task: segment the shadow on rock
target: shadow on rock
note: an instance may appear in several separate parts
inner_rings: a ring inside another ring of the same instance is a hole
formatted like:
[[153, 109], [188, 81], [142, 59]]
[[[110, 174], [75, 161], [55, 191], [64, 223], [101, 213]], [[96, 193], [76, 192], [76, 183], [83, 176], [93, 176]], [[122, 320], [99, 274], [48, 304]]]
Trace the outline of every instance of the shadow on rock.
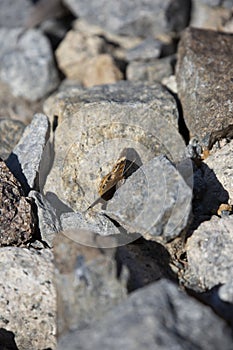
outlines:
[[14, 333], [3, 328], [0, 328], [0, 350], [19, 350], [15, 342], [15, 337]]

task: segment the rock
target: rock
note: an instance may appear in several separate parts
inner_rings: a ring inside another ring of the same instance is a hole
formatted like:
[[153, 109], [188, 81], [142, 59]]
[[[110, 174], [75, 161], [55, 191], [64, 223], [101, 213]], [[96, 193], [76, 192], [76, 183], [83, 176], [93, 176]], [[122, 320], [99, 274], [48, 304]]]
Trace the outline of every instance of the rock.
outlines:
[[174, 56], [170, 56], [163, 58], [159, 59], [155, 59], [147, 61], [134, 61], [130, 63], [127, 67], [126, 75], [128, 80], [139, 81], [148, 81], [151, 83], [158, 81], [161, 82], [163, 78], [168, 77], [173, 74], [173, 70], [172, 66], [174, 62]]
[[83, 81], [84, 86], [89, 87], [97, 85], [106, 84], [116, 83], [118, 81], [123, 79], [123, 75], [121, 71], [119, 70], [114, 62], [113, 58], [109, 55], [107, 54], [103, 54], [98, 56], [91, 59], [88, 66], [87, 65], [85, 75]]
[[30, 191], [29, 196], [29, 197], [34, 199], [37, 210], [38, 222], [39, 229], [42, 242], [46, 244], [48, 247], [52, 248], [54, 239], [56, 236], [61, 230], [61, 226], [55, 210], [50, 203], [41, 193], [34, 191]]
[[0, 79], [8, 84], [15, 96], [19, 96], [31, 101], [35, 101], [45, 96], [56, 88], [59, 82], [58, 74], [56, 70], [50, 45], [48, 40], [40, 31], [32, 29], [23, 33], [21, 29], [11, 29], [1, 28], [0, 31]]
[[11, 119], [18, 120], [22, 122], [27, 125], [31, 120], [33, 115], [37, 112], [42, 112], [43, 108], [42, 109], [43, 99], [38, 101], [30, 102], [20, 97], [15, 97], [12, 93], [9, 86], [7, 84], [0, 81], [0, 88], [1, 92], [0, 97], [0, 118], [7, 119], [5, 118]]
[[98, 197], [98, 188], [102, 178], [111, 170], [114, 164], [119, 158], [123, 149], [128, 148], [135, 151], [140, 162], [144, 163], [158, 154], [166, 154], [173, 160], [179, 159], [185, 148], [184, 142], [177, 130], [178, 114], [175, 99], [159, 84], [151, 85], [127, 82], [118, 82], [117, 84], [101, 86], [81, 91], [72, 89], [63, 91], [47, 100], [44, 107], [52, 123], [55, 115], [58, 123], [55, 135], [55, 158], [52, 169], [48, 177], [44, 188], [45, 192], [52, 192], [63, 202], [77, 212], [87, 209]]
[[232, 109], [233, 104], [231, 90], [231, 81], [229, 77], [233, 75], [232, 61], [233, 49], [233, 36], [212, 31], [190, 28], [184, 31], [179, 45], [178, 54], [178, 58], [176, 75], [178, 88], [178, 92], [183, 108], [185, 121], [190, 132], [191, 136], [197, 136], [207, 145], [209, 135], [212, 131], [224, 128], [232, 123]]
[[58, 342], [58, 350], [65, 349], [73, 350], [77, 349], [84, 350], [94, 349], [98, 350], [103, 349], [110, 349], [115, 350], [121, 347], [130, 350], [149, 349], [147, 350], [162, 349], [201, 349], [205, 350], [222, 348], [229, 350], [232, 348], [232, 340], [231, 331], [224, 321], [214, 314], [212, 310], [178, 290], [177, 286], [166, 280], [162, 280], [135, 292], [126, 300], [112, 310], [99, 322], [86, 329], [77, 332], [69, 333]]
[[192, 195], [192, 191], [186, 184], [183, 178], [165, 156], [160, 156], [153, 159], [141, 167], [127, 179], [124, 185], [118, 189], [113, 198], [107, 204], [106, 214], [113, 219], [120, 223], [128, 232], [138, 232], [147, 239], [165, 243], [177, 237], [186, 226], [190, 214]]
[[132, 48], [127, 50], [126, 55], [126, 57], [128, 61], [139, 60], [144, 60], [157, 58], [160, 56], [162, 49], [162, 42], [153, 38], [147, 38], [138, 45]]
[[233, 174], [232, 163], [233, 141], [230, 142], [223, 147], [212, 154], [205, 160], [205, 162], [209, 168], [213, 170], [217, 178], [229, 195], [229, 197], [233, 202], [233, 185], [232, 180]]
[[[58, 327], [57, 332], [58, 336], [69, 330], [81, 329], [90, 324], [98, 322], [104, 315], [107, 311], [111, 309], [123, 299], [125, 299], [127, 292], [126, 293], [127, 274], [126, 267], [122, 271], [121, 276], [117, 279], [117, 274], [116, 263], [113, 258], [114, 250], [108, 249], [93, 248], [89, 246], [81, 245], [66, 237], [69, 232], [65, 231], [55, 238], [54, 253], [56, 269], [56, 282], [58, 306]], [[78, 228], [75, 232], [79, 233]]]
[[170, 90], [173, 94], [177, 95], [178, 91], [177, 90], [177, 84], [175, 75], [172, 75], [168, 77], [164, 77], [161, 82], [162, 82], [163, 85], [169, 89], [167, 90]]
[[[231, 21], [232, 16], [232, 12], [230, 8], [225, 8], [222, 1], [220, 7], [216, 1], [216, 6], [207, 3], [207, 1], [199, 0], [193, 0], [192, 5], [191, 21], [190, 26], [197, 28], [208, 29], [219, 31], [233, 32], [229, 29], [229, 25]], [[232, 0], [231, 5], [232, 7]]]
[[24, 26], [28, 17], [33, 6], [31, 1], [29, 0], [20, 0], [16, 1], [12, 0], [11, 1], [7, 0], [1, 0], [0, 22], [0, 27], [11, 28], [16, 27], [20, 27]]
[[208, 290], [219, 285], [225, 286], [225, 292], [227, 289], [228, 284], [230, 284], [230, 294], [228, 290], [225, 294], [223, 289], [219, 294], [224, 293], [224, 301], [232, 302], [233, 289], [232, 288], [232, 281], [233, 261], [231, 252], [233, 248], [233, 216], [220, 218], [213, 216], [210, 221], [203, 222], [187, 241], [186, 249], [187, 253], [187, 268], [184, 275], [184, 279], [186, 286], [200, 292]]
[[219, 6], [229, 8], [233, 7], [232, 6], [232, 0], [200, 0], [202, 3], [210, 6]]
[[30, 125], [28, 125], [23, 134], [19, 142], [15, 147], [11, 154], [7, 159], [6, 163], [12, 172], [21, 183], [24, 187], [27, 192], [31, 189], [38, 189], [40, 180], [39, 177], [39, 172], [42, 161], [43, 153], [46, 147], [46, 144], [49, 138], [50, 128], [49, 122], [47, 116], [41, 113], [39, 113], [34, 115], [33, 119]]
[[122, 0], [117, 2], [101, 0], [103, 1], [92, 0], [87, 5], [79, 0], [65, 0], [64, 2], [71, 11], [77, 16], [85, 19], [90, 23], [98, 25], [111, 32], [122, 35], [139, 36], [145, 37], [171, 31], [180, 31], [188, 24], [190, 7], [190, 1], [178, 0], [173, 1], [169, 0], [165, 0], [162, 4], [159, 0], [144, 2], [140, 0], [136, 2], [126, 2]]
[[0, 145], [0, 156], [4, 159], [6, 159], [9, 155], [21, 137], [23, 133], [25, 126], [25, 124], [20, 121], [8, 119], [7, 118], [5, 118], [0, 119], [0, 132], [1, 136]]
[[48, 348], [55, 349], [56, 343], [55, 332], [56, 334], [56, 300], [55, 289], [53, 283], [53, 272], [52, 255], [49, 250], [43, 250], [39, 251], [13, 247], [1, 248], [0, 261], [0, 311], [1, 315], [0, 324], [1, 329], [4, 328], [14, 333], [17, 349], [25, 350], [32, 349], [43, 349]]
[[[62, 227], [65, 232], [67, 230], [75, 232], [72, 236], [68, 236], [74, 241], [81, 244], [87, 244], [88, 237], [91, 241], [93, 236], [95, 236], [96, 241], [95, 245], [93, 242], [92, 246], [96, 247], [109, 248], [121, 245], [126, 244], [137, 239], [141, 235], [135, 234], [128, 234], [120, 227], [116, 227], [112, 221], [108, 218], [102, 214], [91, 210], [82, 213], [80, 212], [73, 212], [63, 213], [60, 218]], [[84, 231], [86, 232], [84, 241], [82, 234], [78, 235], [77, 229], [83, 232]], [[109, 236], [115, 239], [108, 239]], [[91, 236], [87, 234], [90, 232]]]
[[14, 176], [7, 167], [5, 163], [0, 159], [0, 186], [1, 190], [0, 203], [1, 212], [0, 221], [0, 246], [11, 245], [22, 245], [29, 241], [32, 238], [35, 231], [35, 220], [32, 209], [32, 203], [29, 198], [25, 197], [25, 195], [21, 186]]

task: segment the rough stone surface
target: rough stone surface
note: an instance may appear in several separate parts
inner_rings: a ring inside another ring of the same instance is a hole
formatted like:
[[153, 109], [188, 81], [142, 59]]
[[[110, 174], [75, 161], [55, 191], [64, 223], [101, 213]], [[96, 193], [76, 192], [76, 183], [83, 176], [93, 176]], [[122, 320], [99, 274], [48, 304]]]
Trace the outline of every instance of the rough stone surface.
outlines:
[[184, 149], [184, 144], [183, 140], [177, 131], [178, 113], [174, 98], [159, 84], [150, 85], [128, 82], [120, 82], [116, 84], [93, 88], [81, 91], [73, 89], [64, 91], [48, 99], [45, 104], [45, 111], [52, 121], [55, 115], [59, 123], [55, 135], [55, 158], [52, 169], [45, 185], [45, 192], [53, 192], [66, 204], [74, 210], [83, 211], [98, 198], [98, 187], [102, 178], [111, 170], [124, 148], [131, 148], [135, 150], [142, 164], [160, 153], [167, 154], [169, 158], [174, 160], [179, 159]]
[[31, 10], [33, 6], [32, 1], [28, 0], [17, 0], [19, 1], [11, 0], [1, 0], [0, 22], [0, 27], [12, 28], [15, 27], [20, 27], [24, 26]]
[[227, 286], [229, 283], [231, 288], [225, 289], [224, 301], [232, 302], [232, 297], [233, 293], [232, 284], [233, 258], [232, 260], [233, 238], [233, 216], [220, 218], [213, 216], [210, 221], [203, 222], [187, 241], [187, 247], [186, 245], [188, 267], [185, 273], [184, 277], [187, 286], [199, 291], [204, 291], [219, 285]]
[[174, 56], [169, 56], [171, 57], [166, 57], [161, 59], [157, 59], [146, 61], [134, 61], [130, 63], [127, 67], [126, 73], [127, 77], [128, 80], [139, 81], [148, 81], [152, 83], [156, 81], [160, 81], [161, 82], [163, 78], [167, 77], [167, 78], [173, 74], [173, 70], [172, 65], [174, 60]]
[[0, 261], [0, 311], [1, 315], [0, 322], [0, 327], [14, 333], [17, 349], [23, 350], [34, 349], [55, 349], [56, 343], [55, 332], [56, 334], [56, 302], [55, 289], [53, 283], [53, 272], [52, 255], [50, 251], [46, 250], [39, 251], [24, 249], [26, 248], [7, 247], [1, 248]]
[[6, 159], [12, 151], [22, 135], [25, 127], [25, 124], [20, 121], [2, 118], [1, 120], [0, 118], [0, 133], [1, 137], [0, 142], [0, 157], [4, 159]]
[[188, 24], [188, 20], [190, 8], [190, 1], [184, 0], [164, 0], [162, 3], [158, 0], [149, 0], [145, 2], [141, 0], [133, 1], [127, 1], [122, 0], [117, 2], [107, 0], [98, 1], [94, 0], [90, 1], [86, 4], [79, 0], [65, 0], [65, 4], [69, 7], [72, 12], [79, 17], [86, 19], [90, 23], [96, 24], [116, 34], [136, 36], [140, 36], [144, 37], [170, 31], [180, 31]]
[[28, 192], [30, 188], [33, 189], [38, 189], [40, 180], [39, 177], [39, 172], [43, 154], [46, 144], [49, 138], [50, 127], [48, 119], [43, 113], [39, 113], [34, 115], [33, 119], [30, 125], [28, 125], [23, 134], [20, 140], [8, 158], [6, 163], [16, 177], [21, 183]]
[[148, 38], [138, 45], [126, 51], [126, 57], [128, 61], [139, 60], [145, 60], [150, 59], [157, 58], [160, 56], [162, 49], [162, 42], [158, 40], [152, 38]]
[[233, 74], [232, 58], [233, 52], [233, 36], [213, 31], [190, 28], [185, 30], [179, 45], [178, 55], [178, 59], [176, 75], [178, 87], [178, 94], [182, 104], [185, 121], [192, 137], [196, 135], [204, 142], [208, 142], [210, 132], [226, 127], [232, 123], [232, 117], [233, 103], [231, 90], [232, 86], [231, 78]]
[[177, 286], [165, 280], [161, 280], [132, 294], [127, 300], [108, 313], [103, 320], [85, 330], [69, 334], [58, 342], [58, 350], [68, 348], [69, 350], [110, 349], [115, 350], [120, 348], [124, 348], [128, 350], [135, 350], [146, 349], [150, 350], [159, 349], [166, 349], [189, 350], [201, 349], [205, 350], [222, 348], [228, 350], [232, 349], [232, 338], [230, 328], [207, 307], [191, 298], [177, 289]]
[[14, 95], [23, 97], [31, 101], [35, 101], [45, 96], [56, 88], [59, 82], [58, 74], [56, 70], [50, 45], [48, 40], [40, 31], [32, 29], [23, 33], [21, 29], [12, 29], [0, 28], [0, 79], [9, 85]]
[[143, 235], [146, 239], [155, 240], [159, 242], [167, 242], [177, 237], [186, 225], [190, 214], [192, 196], [192, 192], [180, 174], [165, 156], [160, 156], [153, 159], [141, 167], [126, 180], [125, 184], [118, 189], [113, 198], [107, 203], [106, 214], [118, 222], [130, 232], [138, 232]]
[[56, 236], [61, 230], [61, 226], [55, 210], [50, 203], [41, 193], [34, 191], [30, 191], [29, 196], [29, 197], [34, 199], [37, 210], [38, 222], [39, 229], [42, 242], [46, 244], [48, 247], [52, 248], [54, 239]]
[[232, 6], [232, 0], [202, 0], [200, 1], [204, 4], [206, 4], [210, 6], [216, 6], [227, 7], [231, 8]]
[[0, 228], [0, 246], [11, 245], [22, 245], [29, 241], [32, 237], [34, 233], [35, 229], [35, 221], [32, 209], [32, 204], [29, 198], [25, 197], [23, 190], [21, 186], [14, 176], [10, 171], [4, 162], [0, 158]]
[[[117, 275], [116, 263], [113, 257], [114, 250], [110, 249], [103, 249], [90, 247], [78, 244], [73, 240], [67, 237], [69, 231], [65, 231], [55, 238], [54, 252], [56, 271], [56, 283], [58, 303], [58, 324], [57, 334], [60, 335], [69, 330], [80, 329], [102, 318], [106, 312], [112, 308], [126, 297], [127, 272], [125, 267], [119, 279]], [[77, 229], [77, 235], [79, 230]]]
[[230, 142], [217, 151], [209, 156], [205, 161], [205, 162], [209, 168], [213, 170], [217, 178], [229, 195], [229, 197], [233, 205], [233, 185], [232, 181], [233, 175], [233, 141]]

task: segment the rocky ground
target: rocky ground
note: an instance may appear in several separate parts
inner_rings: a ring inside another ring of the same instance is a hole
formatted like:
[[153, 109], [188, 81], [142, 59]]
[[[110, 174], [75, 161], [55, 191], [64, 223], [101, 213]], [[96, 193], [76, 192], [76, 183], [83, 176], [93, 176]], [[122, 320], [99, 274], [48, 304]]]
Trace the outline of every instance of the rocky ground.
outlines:
[[0, 349], [9, 350], [141, 349], [217, 349], [233, 349], [233, 217], [232, 213], [233, 189], [233, 91], [233, 0], [165, 0], [131, 1], [93, 0], [86, 2], [78, 0], [20, 0], [14, 1], [2, 0], [0, 4], [0, 185]]

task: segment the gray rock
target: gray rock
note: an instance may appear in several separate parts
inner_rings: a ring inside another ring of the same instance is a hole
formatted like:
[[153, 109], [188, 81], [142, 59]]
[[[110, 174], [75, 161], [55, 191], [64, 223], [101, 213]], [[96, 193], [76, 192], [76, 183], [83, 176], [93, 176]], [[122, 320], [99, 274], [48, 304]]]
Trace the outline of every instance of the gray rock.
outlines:
[[233, 166], [232, 168], [233, 160], [232, 156], [233, 152], [233, 141], [229, 142], [231, 143], [228, 143], [220, 149], [215, 152], [208, 157], [205, 161], [209, 168], [213, 170], [217, 178], [227, 192], [228, 192], [230, 200], [233, 201], [233, 185], [232, 181], [233, 175]]
[[48, 176], [45, 186], [45, 192], [53, 192], [67, 205], [76, 211], [84, 211], [99, 197], [98, 188], [102, 178], [109, 173], [114, 164], [118, 160], [123, 149], [128, 148], [134, 149], [143, 163], [162, 153], [167, 154], [170, 159], [175, 160], [180, 159], [184, 151], [185, 145], [183, 140], [177, 131], [178, 113], [175, 99], [159, 84], [150, 85], [128, 82], [120, 82], [116, 84], [82, 90], [78, 89], [68, 89], [49, 98], [46, 102], [44, 108], [52, 123], [55, 115], [56, 116], [58, 124], [55, 135], [55, 157], [52, 170]]
[[61, 226], [55, 210], [50, 203], [41, 193], [34, 191], [30, 191], [29, 196], [29, 197], [34, 199], [37, 208], [38, 224], [41, 237], [41, 240], [45, 243], [51, 248], [53, 247], [53, 242], [56, 235], [58, 233], [61, 231]]
[[66, 348], [70, 350], [109, 349], [115, 350], [121, 348], [132, 350], [146, 349], [150, 350], [159, 349], [171, 349], [184, 350], [188, 349], [192, 350], [201, 349], [205, 350], [222, 348], [228, 350], [232, 349], [232, 338], [230, 328], [217, 316], [207, 307], [186, 295], [185, 293], [178, 290], [177, 286], [165, 280], [161, 280], [132, 294], [129, 298], [106, 315], [104, 319], [85, 330], [73, 333], [69, 333], [58, 342], [58, 350]]
[[19, 183], [3, 161], [0, 158], [0, 229], [0, 246], [10, 245], [14, 245], [18, 246], [26, 244], [33, 236], [35, 232], [35, 219], [32, 208], [32, 203], [29, 198], [25, 197], [24, 191]]
[[224, 7], [231, 8], [233, 3], [232, 4], [232, 0], [201, 0], [202, 3], [210, 6], [215, 6]]
[[137, 232], [143, 235], [146, 239], [155, 240], [159, 242], [165, 243], [179, 236], [180, 232], [186, 227], [191, 208], [192, 191], [178, 171], [165, 156], [160, 156], [153, 159], [141, 167], [126, 180], [125, 184], [118, 189], [113, 198], [107, 204], [106, 214], [118, 222], [130, 232]]
[[[114, 253], [114, 249], [106, 249], [94, 248], [79, 244], [68, 238], [69, 233], [67, 230], [55, 238], [54, 252], [56, 271], [56, 281], [58, 308], [57, 331], [58, 336], [69, 330], [80, 329], [92, 323], [95, 323], [104, 316], [107, 311], [111, 309], [123, 299], [125, 299], [126, 295], [127, 272], [126, 268], [123, 269], [120, 278], [117, 278], [117, 272], [116, 263], [113, 257]], [[79, 235], [79, 229], [75, 230]]]
[[176, 74], [178, 89], [178, 94], [180, 98], [184, 113], [184, 118], [191, 135], [196, 136], [207, 145], [209, 135], [212, 131], [222, 129], [232, 123], [232, 109], [233, 103], [231, 91], [232, 81], [228, 78], [233, 75], [232, 59], [233, 51], [233, 36], [213, 31], [203, 30], [192, 28], [185, 30], [179, 43], [177, 69]]
[[173, 74], [173, 71], [172, 64], [174, 60], [174, 56], [169, 56], [171, 57], [168, 57], [146, 61], [134, 61], [130, 63], [127, 67], [126, 73], [127, 77], [128, 80], [139, 81], [148, 81], [152, 83], [157, 81], [161, 82], [163, 78], [167, 77], [167, 78]]
[[[102, 214], [89, 209], [88, 211], [82, 213], [80, 212], [75, 212], [63, 213], [60, 218], [63, 230], [71, 230], [76, 233], [77, 229], [86, 231], [85, 242], [87, 242], [88, 232], [91, 232], [91, 238], [94, 234], [96, 237], [96, 244], [91, 246], [100, 246], [104, 248], [108, 248], [120, 245], [127, 244], [135, 239], [139, 238], [140, 234], [128, 234], [120, 227], [116, 227], [111, 220]], [[74, 234], [72, 238], [75, 242], [83, 244], [83, 237], [78, 235], [79, 234]], [[114, 236], [114, 240], [108, 239], [104, 239], [104, 237], [108, 237]]]
[[203, 222], [187, 241], [186, 247], [188, 267], [185, 272], [184, 279], [187, 286], [197, 291], [205, 291], [219, 285], [226, 286], [225, 290], [220, 291], [220, 296], [223, 295], [224, 301], [232, 302], [233, 291], [232, 286], [233, 257], [232, 259], [233, 239], [233, 216], [220, 218], [213, 216], [210, 221]]
[[75, 15], [85, 19], [92, 24], [96, 24], [114, 33], [123, 35], [140, 36], [144, 37], [170, 31], [180, 31], [188, 24], [188, 20], [190, 8], [190, 1], [180, 0], [164, 0], [162, 3], [158, 0], [149, 0], [145, 2], [141, 0], [133, 1], [127, 1], [122, 0], [117, 2], [104, 0], [100, 1], [93, 0], [85, 4], [79, 0], [65, 0], [64, 2]]
[[48, 40], [39, 30], [29, 30], [24, 33], [23, 34], [22, 29], [12, 29], [0, 28], [0, 79], [9, 85], [14, 95], [23, 97], [31, 101], [37, 100], [43, 97], [56, 88], [59, 82], [58, 74], [55, 66], [52, 51]]
[[30, 188], [33, 189], [38, 189], [40, 180], [39, 177], [39, 172], [43, 154], [48, 140], [49, 139], [50, 127], [48, 119], [44, 114], [40, 113], [34, 115], [33, 119], [30, 125], [28, 125], [24, 132], [22, 137], [19, 142], [16, 146], [11, 154], [6, 161], [7, 165], [16, 177], [21, 183], [28, 192]]
[[126, 57], [128, 61], [139, 60], [145, 60], [150, 59], [157, 58], [160, 56], [162, 48], [162, 42], [153, 38], [148, 38], [143, 41], [143, 42], [136, 46], [126, 51]]
[[28, 17], [33, 6], [31, 1], [29, 0], [20, 0], [16, 1], [12, 0], [1, 0], [0, 22], [0, 27], [10, 28], [17, 27], [21, 27], [25, 25]]
[[48, 348], [55, 349], [56, 345], [56, 340], [55, 336], [56, 330], [56, 300], [55, 289], [53, 283], [53, 272], [52, 255], [50, 251], [46, 250], [39, 251], [25, 249], [25, 248], [6, 247], [1, 249], [0, 260], [0, 312], [1, 316], [0, 321], [0, 328], [3, 328], [14, 333], [17, 349], [25, 350], [32, 349], [43, 349]]
[[12, 151], [22, 135], [25, 127], [25, 124], [20, 121], [3, 118], [1, 119], [0, 120], [0, 132], [1, 136], [0, 145], [0, 157], [4, 159], [6, 159]]

